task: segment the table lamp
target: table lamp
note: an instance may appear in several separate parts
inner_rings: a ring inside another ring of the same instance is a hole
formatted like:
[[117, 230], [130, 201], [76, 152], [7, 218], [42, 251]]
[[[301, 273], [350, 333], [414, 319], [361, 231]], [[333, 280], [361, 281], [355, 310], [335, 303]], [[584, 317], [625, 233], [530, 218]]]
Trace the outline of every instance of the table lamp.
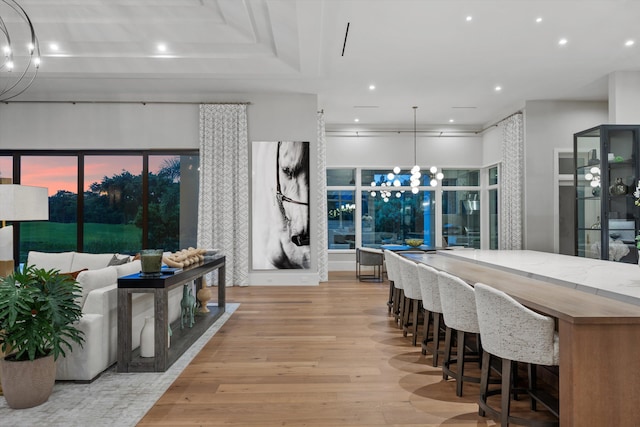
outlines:
[[0, 187], [0, 220], [3, 226], [0, 230], [0, 278], [9, 274], [14, 271], [13, 236], [13, 226], [4, 226], [6, 221], [14, 222], [25, 221], [48, 220], [49, 216], [48, 193], [48, 189], [44, 187], [40, 187], [11, 184], [2, 184]]

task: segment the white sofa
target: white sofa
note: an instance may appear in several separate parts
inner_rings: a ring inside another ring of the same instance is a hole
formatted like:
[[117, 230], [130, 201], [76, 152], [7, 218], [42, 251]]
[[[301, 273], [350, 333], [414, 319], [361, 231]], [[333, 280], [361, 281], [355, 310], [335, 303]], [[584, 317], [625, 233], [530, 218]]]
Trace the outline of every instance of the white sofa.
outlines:
[[[31, 251], [28, 255], [27, 264], [46, 269], [55, 269], [63, 273], [79, 272], [76, 279], [82, 289], [81, 305], [82, 315], [78, 326], [84, 333], [84, 342], [82, 347], [74, 343], [72, 352], [65, 350], [66, 356], [58, 358], [56, 380], [91, 381], [116, 362], [117, 348], [117, 278], [123, 276], [139, 272], [141, 267], [139, 260], [130, 261], [127, 255], [116, 255], [117, 261], [126, 263], [118, 265], [108, 265], [116, 261], [113, 253], [101, 254], [93, 254], [74, 252], [50, 253]], [[141, 330], [146, 317], [153, 316], [153, 294], [133, 294], [132, 349], [139, 347]], [[178, 288], [171, 291], [169, 297], [169, 321], [172, 322], [179, 318], [182, 289]]]

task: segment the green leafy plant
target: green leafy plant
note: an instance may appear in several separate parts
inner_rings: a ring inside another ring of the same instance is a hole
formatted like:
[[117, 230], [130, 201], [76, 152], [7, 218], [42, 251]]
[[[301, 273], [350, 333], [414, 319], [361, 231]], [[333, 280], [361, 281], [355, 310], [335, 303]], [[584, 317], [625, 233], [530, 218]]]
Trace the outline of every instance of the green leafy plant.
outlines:
[[84, 341], [83, 332], [76, 328], [76, 323], [82, 315], [78, 301], [81, 290], [74, 278], [65, 274], [59, 274], [59, 270], [47, 270], [28, 265], [22, 270], [0, 280], [0, 346], [4, 352], [11, 352], [10, 357], [15, 360], [33, 360], [53, 353], [54, 359], [65, 355], [65, 348], [70, 352], [72, 342], [82, 345]]

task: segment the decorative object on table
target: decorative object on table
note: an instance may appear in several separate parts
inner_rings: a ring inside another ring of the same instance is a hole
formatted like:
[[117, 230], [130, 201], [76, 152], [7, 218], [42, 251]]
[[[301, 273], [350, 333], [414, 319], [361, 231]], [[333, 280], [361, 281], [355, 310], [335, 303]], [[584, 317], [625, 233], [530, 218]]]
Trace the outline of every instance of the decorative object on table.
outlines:
[[[145, 317], [145, 321], [141, 330], [140, 341], [140, 357], [147, 358], [155, 356], [155, 316]], [[169, 324], [168, 329], [167, 347], [170, 348], [170, 342], [172, 334], [171, 326]]]
[[184, 249], [168, 255], [163, 257], [163, 261], [167, 266], [177, 268], [181, 268], [196, 264], [204, 261], [205, 255], [207, 253], [207, 249], [202, 249], [190, 247], [188, 249]]
[[198, 291], [196, 295], [199, 302], [200, 307], [198, 313], [208, 313], [211, 311], [207, 307], [207, 303], [213, 297], [211, 289], [207, 285], [206, 279], [204, 276], [202, 279], [202, 287]]
[[424, 240], [422, 239], [406, 239], [405, 242], [408, 245], [415, 248], [420, 247], [424, 242]]
[[50, 397], [55, 380], [56, 369], [55, 362], [60, 355], [64, 356], [73, 349], [72, 344], [82, 345], [84, 341], [83, 332], [75, 327], [82, 314], [80, 304], [81, 290], [76, 281], [71, 275], [61, 274], [56, 270], [39, 269], [32, 266], [26, 266], [22, 271], [17, 271], [5, 278], [0, 278], [0, 349], [10, 354], [0, 360], [1, 381], [7, 404], [14, 409], [28, 408], [42, 404]]
[[593, 229], [600, 229], [601, 227], [601, 225], [600, 216], [597, 216], [596, 222], [592, 224], [590, 228]]
[[159, 277], [161, 273], [162, 262], [163, 256], [163, 249], [145, 249], [140, 252], [141, 267], [142, 275], [149, 277]]
[[624, 158], [620, 156], [615, 156], [614, 161], [619, 163], [624, 161]]
[[622, 178], [616, 178], [615, 183], [609, 187], [609, 193], [614, 196], [618, 196], [625, 195], [628, 193], [628, 187], [627, 185], [623, 183]]
[[640, 179], [633, 194], [635, 198], [635, 202], [634, 202], [636, 206], [640, 206]]
[[595, 165], [600, 163], [600, 161], [598, 157], [597, 156], [597, 149], [592, 149], [591, 151], [590, 149], [588, 163], [590, 165]]
[[189, 328], [190, 328], [194, 325], [195, 321], [194, 317], [196, 308], [197, 306], [196, 299], [193, 295], [190, 283], [183, 285], [183, 297], [181, 301], [181, 329], [183, 329], [186, 322]]

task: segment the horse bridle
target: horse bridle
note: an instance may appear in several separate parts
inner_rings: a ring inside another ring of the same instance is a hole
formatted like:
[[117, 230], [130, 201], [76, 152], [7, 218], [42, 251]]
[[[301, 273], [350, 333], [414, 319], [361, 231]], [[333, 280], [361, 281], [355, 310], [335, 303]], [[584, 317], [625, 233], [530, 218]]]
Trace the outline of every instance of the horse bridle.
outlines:
[[[283, 202], [286, 202], [300, 205], [309, 206], [309, 202], [303, 202], [298, 200], [292, 199], [288, 197], [282, 193], [279, 175], [280, 171], [279, 160], [280, 149], [281, 145], [281, 141], [278, 141], [276, 159], [276, 198], [278, 202], [279, 209], [283, 217], [288, 224], [292, 221], [288, 217], [284, 208]], [[299, 235], [295, 235], [291, 237], [291, 241], [298, 246], [309, 245], [310, 240], [308, 235], [304, 236]]]

